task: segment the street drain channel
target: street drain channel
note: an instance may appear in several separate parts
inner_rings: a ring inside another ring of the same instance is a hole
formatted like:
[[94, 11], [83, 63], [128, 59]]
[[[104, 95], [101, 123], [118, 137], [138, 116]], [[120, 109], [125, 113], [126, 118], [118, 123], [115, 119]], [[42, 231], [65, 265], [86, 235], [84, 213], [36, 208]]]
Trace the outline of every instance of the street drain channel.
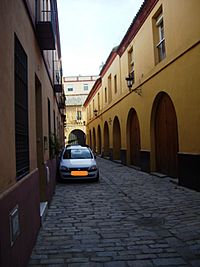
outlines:
[[164, 218], [154, 217], [143, 217], [141, 218], [136, 221], [136, 225], [140, 226], [149, 227], [157, 227], [161, 226], [165, 224], [165, 220]]

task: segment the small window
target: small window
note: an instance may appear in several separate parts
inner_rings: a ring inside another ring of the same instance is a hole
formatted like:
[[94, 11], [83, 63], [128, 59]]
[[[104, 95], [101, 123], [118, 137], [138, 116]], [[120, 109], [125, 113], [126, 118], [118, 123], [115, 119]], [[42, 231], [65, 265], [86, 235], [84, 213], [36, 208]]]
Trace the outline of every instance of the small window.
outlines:
[[107, 103], [107, 88], [105, 86], [105, 103]]
[[133, 78], [133, 84], [135, 81], [135, 77], [134, 62], [133, 47], [128, 51], [128, 66], [129, 76]]
[[90, 88], [88, 88], [88, 84], [84, 84], [83, 87], [84, 91], [86, 91]]
[[159, 61], [162, 61], [166, 56], [165, 45], [164, 28], [163, 17], [162, 12], [157, 19], [156, 21], [156, 25], [158, 29], [158, 42], [156, 46], [158, 50], [158, 53]]
[[117, 75], [115, 75], [114, 78], [114, 85], [115, 95], [117, 92]]
[[81, 120], [82, 118], [82, 112], [81, 111], [77, 111], [77, 120]]
[[91, 119], [91, 103], [89, 106], [89, 119]]
[[98, 106], [98, 111], [100, 111], [100, 94], [99, 92], [97, 96]]
[[68, 87], [67, 90], [69, 91], [73, 91], [73, 87]]
[[162, 6], [161, 6], [156, 13], [153, 18], [153, 26], [154, 42], [155, 58], [155, 62], [156, 64], [163, 60], [166, 56], [166, 50], [165, 39], [164, 24], [164, 20], [163, 15]]
[[94, 100], [93, 98], [92, 105], [93, 111], [94, 113], [95, 108], [94, 104]]
[[110, 103], [112, 100], [112, 78], [111, 73], [108, 77], [108, 102]]

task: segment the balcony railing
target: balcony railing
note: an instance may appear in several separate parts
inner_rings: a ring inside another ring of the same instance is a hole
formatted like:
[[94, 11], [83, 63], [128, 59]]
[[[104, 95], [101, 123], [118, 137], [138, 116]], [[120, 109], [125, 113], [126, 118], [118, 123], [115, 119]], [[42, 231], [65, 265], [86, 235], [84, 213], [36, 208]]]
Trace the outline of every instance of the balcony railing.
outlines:
[[59, 60], [55, 60], [53, 65], [54, 71], [53, 70], [54, 74], [53, 80], [54, 84], [54, 92], [57, 93], [61, 93], [63, 92], [62, 79], [62, 73], [61, 62]]
[[80, 126], [84, 125], [85, 127], [85, 121], [81, 120], [78, 120], [77, 119], [69, 121], [70, 124], [75, 125], [73, 124], [78, 125], [82, 125]]
[[43, 50], [55, 50], [55, 26], [56, 20], [55, 18], [56, 14], [54, 5], [55, 5], [54, 1], [50, 0], [36, 0], [36, 11], [37, 9], [36, 16], [36, 29], [39, 41], [40, 47]]
[[60, 110], [62, 109], [63, 110], [64, 109], [65, 111], [65, 96], [63, 93], [62, 97], [61, 95], [58, 103], [58, 106]]

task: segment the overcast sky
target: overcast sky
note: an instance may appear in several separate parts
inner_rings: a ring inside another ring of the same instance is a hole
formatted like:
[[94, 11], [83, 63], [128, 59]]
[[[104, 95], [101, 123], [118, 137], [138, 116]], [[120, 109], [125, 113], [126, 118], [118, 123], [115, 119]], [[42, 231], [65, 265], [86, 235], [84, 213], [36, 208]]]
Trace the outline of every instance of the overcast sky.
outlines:
[[117, 46], [121, 41], [135, 16], [143, 2], [143, 0], [57, 0], [60, 32], [63, 72], [63, 76], [78, 75], [98, 75], [101, 64], [105, 62], [113, 47]]

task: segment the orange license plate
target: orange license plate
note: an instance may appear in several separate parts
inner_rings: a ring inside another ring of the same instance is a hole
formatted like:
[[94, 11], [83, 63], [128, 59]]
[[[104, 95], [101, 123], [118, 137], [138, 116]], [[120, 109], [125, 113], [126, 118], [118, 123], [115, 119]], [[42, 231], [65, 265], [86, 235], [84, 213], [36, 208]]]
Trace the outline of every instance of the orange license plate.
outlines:
[[88, 175], [88, 171], [71, 171], [71, 175], [74, 176], [87, 176]]

